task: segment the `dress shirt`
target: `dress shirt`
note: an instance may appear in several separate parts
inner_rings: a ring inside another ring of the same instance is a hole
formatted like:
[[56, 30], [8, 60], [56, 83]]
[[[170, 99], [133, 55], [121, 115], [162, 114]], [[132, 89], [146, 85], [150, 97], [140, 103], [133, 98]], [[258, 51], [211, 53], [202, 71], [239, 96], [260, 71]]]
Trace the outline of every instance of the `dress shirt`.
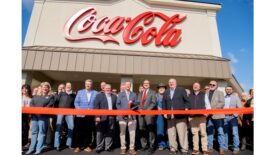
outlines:
[[108, 109], [111, 110], [112, 110], [112, 102], [111, 95], [110, 94], [106, 94], [108, 105]]

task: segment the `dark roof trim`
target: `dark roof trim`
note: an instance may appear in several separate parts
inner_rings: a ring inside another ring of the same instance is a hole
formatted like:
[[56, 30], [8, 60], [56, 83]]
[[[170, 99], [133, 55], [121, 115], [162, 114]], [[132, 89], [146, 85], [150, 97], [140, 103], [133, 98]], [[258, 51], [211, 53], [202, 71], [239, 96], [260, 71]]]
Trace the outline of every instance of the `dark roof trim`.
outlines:
[[233, 73], [232, 76], [233, 80], [234, 79], [241, 89], [243, 93], [244, 90], [234, 75]]
[[194, 0], [178, 0], [176, 1], [180, 1], [193, 2], [206, 4], [221, 5], [223, 4], [221, 3], [211, 2], [207, 2]]

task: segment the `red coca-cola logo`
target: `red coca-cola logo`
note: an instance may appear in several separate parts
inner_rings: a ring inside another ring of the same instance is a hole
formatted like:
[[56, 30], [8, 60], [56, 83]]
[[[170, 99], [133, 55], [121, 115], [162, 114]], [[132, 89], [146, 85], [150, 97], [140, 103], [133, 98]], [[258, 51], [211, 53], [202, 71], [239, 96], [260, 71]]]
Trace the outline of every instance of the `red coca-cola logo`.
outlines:
[[[117, 44], [121, 44], [113, 36], [117, 34], [123, 30], [122, 38], [123, 36], [123, 41], [127, 44], [132, 44], [140, 41], [142, 45], [146, 45], [154, 41], [156, 46], [169, 46], [173, 47], [177, 45], [181, 40], [181, 29], [176, 29], [175, 26], [185, 20], [187, 16], [180, 17], [180, 15], [176, 14], [170, 17], [162, 13], [158, 12], [152, 12], [150, 11], [142, 13], [135, 17], [134, 18], [117, 16], [113, 18], [110, 18], [105, 16], [98, 18], [96, 16], [96, 11], [93, 7], [89, 7], [79, 11], [69, 19], [66, 23], [64, 27], [64, 34], [66, 39], [70, 41], [92, 40], [95, 39], [102, 41], [103, 43], [108, 42], [112, 42]], [[151, 26], [156, 18], [163, 20], [163, 25], [159, 28]], [[78, 36], [73, 36], [72, 31], [75, 27], [77, 29]]]

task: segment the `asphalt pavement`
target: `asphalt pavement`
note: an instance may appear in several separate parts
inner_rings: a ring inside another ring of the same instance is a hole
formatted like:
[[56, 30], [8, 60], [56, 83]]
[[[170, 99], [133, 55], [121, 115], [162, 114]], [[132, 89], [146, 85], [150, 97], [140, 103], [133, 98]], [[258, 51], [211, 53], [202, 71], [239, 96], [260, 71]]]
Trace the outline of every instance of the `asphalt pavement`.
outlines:
[[[59, 152], [55, 150], [48, 150], [40, 154], [43, 155], [119, 155], [121, 149], [117, 148], [112, 151], [114, 152], [106, 152], [106, 151], [99, 153], [101, 154], [96, 154], [94, 151], [90, 153], [89, 153], [82, 151], [78, 153], [74, 153], [72, 149], [65, 149]], [[168, 150], [164, 150], [162, 151], [156, 150], [154, 154], [152, 155], [168, 155], [169, 153], [169, 151]], [[251, 150], [247, 150], [243, 151], [240, 151], [239, 155], [253, 155], [253, 151]], [[146, 152], [137, 151], [137, 155], [147, 155]], [[232, 155], [232, 151], [228, 151], [227, 150], [226, 155]], [[217, 155], [220, 154], [216, 151], [210, 154], [213, 155]], [[189, 154], [191, 155], [192, 151], [190, 149]], [[177, 154], [179, 155], [182, 154], [178, 152]], [[130, 155], [127, 151], [127, 154], [125, 155]], [[21, 154], [24, 155], [24, 153]]]

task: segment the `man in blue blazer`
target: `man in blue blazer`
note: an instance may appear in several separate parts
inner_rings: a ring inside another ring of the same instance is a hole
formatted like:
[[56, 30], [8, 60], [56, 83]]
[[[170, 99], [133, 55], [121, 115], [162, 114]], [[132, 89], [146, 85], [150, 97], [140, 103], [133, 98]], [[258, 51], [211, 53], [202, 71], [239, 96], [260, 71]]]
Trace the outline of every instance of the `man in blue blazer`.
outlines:
[[[117, 116], [117, 120], [119, 121], [120, 131], [120, 132], [121, 152], [119, 153], [123, 155], [126, 154], [126, 128], [128, 124], [128, 129], [130, 137], [130, 154], [137, 154], [135, 150], [135, 145], [136, 125], [136, 116], [132, 116], [129, 115], [125, 116]], [[131, 83], [129, 82], [125, 82], [125, 89], [124, 91], [119, 93], [118, 96], [116, 104], [116, 108], [119, 110], [127, 110], [137, 106], [137, 101], [136, 94], [133, 92], [131, 92]]]
[[[77, 115], [75, 119], [75, 143], [76, 147], [74, 151], [75, 152], [80, 152], [81, 148], [84, 148], [84, 151], [88, 152], [92, 152], [92, 150], [90, 146], [91, 138], [92, 140], [92, 135], [95, 129], [95, 125], [94, 118], [93, 116]], [[92, 80], [88, 79], [85, 82], [85, 89], [79, 90], [77, 93], [74, 103], [76, 109], [94, 109], [94, 103], [96, 96], [99, 93], [91, 88], [93, 83]]]

